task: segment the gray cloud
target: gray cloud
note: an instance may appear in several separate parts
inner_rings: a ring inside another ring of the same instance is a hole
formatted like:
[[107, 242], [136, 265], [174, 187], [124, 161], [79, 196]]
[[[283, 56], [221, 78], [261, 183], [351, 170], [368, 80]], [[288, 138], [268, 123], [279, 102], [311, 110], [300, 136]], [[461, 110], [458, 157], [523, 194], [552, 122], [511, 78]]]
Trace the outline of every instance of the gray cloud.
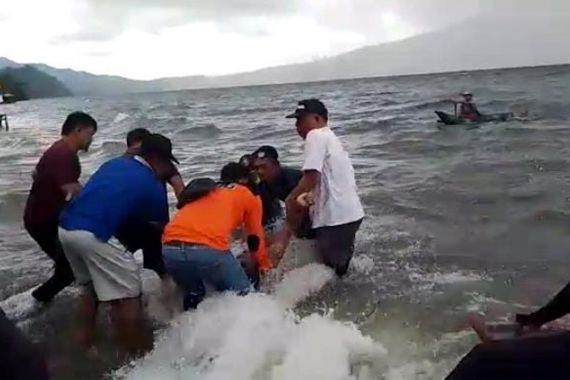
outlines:
[[291, 13], [295, 12], [297, 0], [151, 0], [86, 0], [86, 7], [79, 16], [82, 21], [81, 29], [74, 33], [58, 37], [54, 42], [85, 41], [103, 41], [113, 38], [129, 27], [133, 26], [144, 31], [156, 33], [165, 28], [177, 26], [190, 22], [207, 21], [221, 21], [228, 22], [228, 29], [235, 30], [243, 29], [245, 35], [262, 31], [248, 24], [245, 20]]
[[153, 33], [157, 33], [166, 28], [199, 21], [214, 21], [219, 23], [220, 30], [249, 35], [267, 35], [270, 31], [272, 18], [276, 16], [297, 15], [306, 15], [313, 18], [322, 25], [338, 30], [354, 31], [369, 36], [370, 41], [382, 40], [387, 33], [381, 24], [381, 14], [386, 11], [392, 11], [400, 15], [405, 22], [418, 32], [440, 28], [480, 14], [505, 13], [525, 13], [540, 12], [545, 13], [570, 12], [570, 0], [475, 0], [468, 2], [461, 0], [342, 0], [328, 2], [324, 1], [315, 5], [303, 0], [84, 0], [87, 7], [78, 16], [82, 26], [80, 30], [72, 34], [61, 36], [54, 42], [85, 41], [102, 41], [111, 39], [131, 27]]

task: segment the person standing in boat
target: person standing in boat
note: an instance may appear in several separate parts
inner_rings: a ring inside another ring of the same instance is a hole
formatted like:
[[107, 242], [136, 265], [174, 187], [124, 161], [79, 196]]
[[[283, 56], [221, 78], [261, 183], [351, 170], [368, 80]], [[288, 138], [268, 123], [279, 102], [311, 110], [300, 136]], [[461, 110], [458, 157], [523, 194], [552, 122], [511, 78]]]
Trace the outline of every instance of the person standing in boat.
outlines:
[[480, 120], [481, 116], [476, 105], [473, 101], [473, 94], [470, 92], [465, 92], [461, 94], [461, 99], [454, 99], [455, 107], [459, 106], [459, 116], [464, 119], [470, 121], [475, 122]]

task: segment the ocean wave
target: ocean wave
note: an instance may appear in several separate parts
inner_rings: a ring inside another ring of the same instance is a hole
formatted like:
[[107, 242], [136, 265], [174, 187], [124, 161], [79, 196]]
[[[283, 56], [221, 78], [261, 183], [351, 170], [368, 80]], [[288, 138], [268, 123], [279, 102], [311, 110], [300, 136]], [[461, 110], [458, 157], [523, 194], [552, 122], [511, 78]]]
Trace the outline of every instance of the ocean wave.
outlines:
[[194, 139], [212, 139], [217, 137], [222, 134], [222, 130], [212, 123], [212, 124], [201, 125], [177, 130], [174, 133], [174, 140], [182, 137], [188, 137]]
[[[291, 271], [276, 287], [274, 295], [253, 294], [243, 297], [228, 294], [216, 296], [203, 302], [196, 311], [183, 314], [171, 323], [171, 327], [163, 333], [154, 351], [132, 366], [121, 369], [114, 375], [127, 379], [177, 379], [182, 376], [188, 378], [249, 380], [253, 378], [283, 380], [307, 378], [314, 379], [343, 380], [365, 367], [374, 367], [386, 354], [385, 348], [369, 337], [365, 336], [352, 324], [336, 321], [326, 316], [314, 314], [302, 319], [289, 309], [307, 296], [320, 288], [332, 278], [332, 271], [314, 264]], [[325, 361], [329, 362], [327, 366], [321, 365]]]

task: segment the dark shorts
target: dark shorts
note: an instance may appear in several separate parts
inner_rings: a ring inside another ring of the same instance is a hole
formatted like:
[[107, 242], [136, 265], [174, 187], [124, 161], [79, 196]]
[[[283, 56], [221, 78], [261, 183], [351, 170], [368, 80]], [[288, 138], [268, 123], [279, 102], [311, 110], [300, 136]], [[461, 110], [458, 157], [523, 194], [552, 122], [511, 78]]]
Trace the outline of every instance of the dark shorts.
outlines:
[[122, 226], [119, 231], [115, 236], [124, 247], [129, 251], [133, 253], [140, 249], [143, 251], [143, 267], [147, 269], [155, 271], [160, 278], [166, 274], [166, 270], [162, 254], [162, 230], [159, 228], [148, 223], [143, 223], [129, 222]]
[[334, 269], [338, 276], [343, 276], [347, 271], [354, 252], [356, 234], [363, 220], [358, 221], [346, 224], [336, 226], [316, 228], [314, 231], [316, 240], [317, 250], [324, 264]]
[[550, 336], [514, 339], [482, 344], [478, 345], [462, 359], [455, 369], [449, 374], [446, 380], [504, 380], [508, 379], [523, 380], [530, 379], [557, 380], [570, 379], [570, 332]]

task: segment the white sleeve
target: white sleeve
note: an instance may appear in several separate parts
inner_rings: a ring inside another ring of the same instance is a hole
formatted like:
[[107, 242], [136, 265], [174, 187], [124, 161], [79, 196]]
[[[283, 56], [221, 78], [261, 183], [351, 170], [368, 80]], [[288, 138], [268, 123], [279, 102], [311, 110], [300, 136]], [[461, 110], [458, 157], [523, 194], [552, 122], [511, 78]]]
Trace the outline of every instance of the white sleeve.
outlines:
[[322, 172], [323, 167], [326, 156], [327, 150], [327, 145], [326, 136], [322, 134], [318, 133], [310, 133], [307, 137], [305, 143], [304, 161], [303, 168], [304, 171], [313, 170], [320, 172]]

